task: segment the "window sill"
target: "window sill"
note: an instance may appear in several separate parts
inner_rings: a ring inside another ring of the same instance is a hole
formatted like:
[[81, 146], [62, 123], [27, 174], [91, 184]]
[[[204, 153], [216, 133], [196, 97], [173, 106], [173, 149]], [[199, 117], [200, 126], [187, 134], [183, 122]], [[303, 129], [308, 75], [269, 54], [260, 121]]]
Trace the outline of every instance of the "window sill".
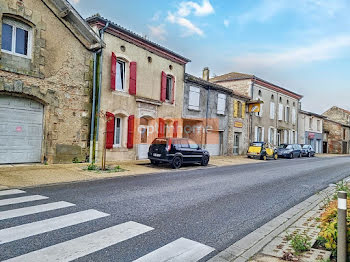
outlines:
[[216, 113], [217, 115], [222, 116], [226, 116], [226, 114], [224, 113]]
[[30, 60], [32, 59], [31, 56], [28, 56], [12, 52], [7, 50], [1, 49], [2, 54], [3, 53], [7, 53], [6, 54], [19, 57]]
[[112, 90], [112, 93], [118, 95], [127, 96], [127, 97], [131, 95], [127, 92], [123, 90]]
[[194, 108], [188, 108], [189, 111], [193, 111], [200, 112], [200, 111], [199, 107], [198, 109]]
[[124, 147], [116, 146], [117, 147], [113, 146], [113, 149], [110, 149], [107, 151], [112, 152], [128, 152], [128, 149]]

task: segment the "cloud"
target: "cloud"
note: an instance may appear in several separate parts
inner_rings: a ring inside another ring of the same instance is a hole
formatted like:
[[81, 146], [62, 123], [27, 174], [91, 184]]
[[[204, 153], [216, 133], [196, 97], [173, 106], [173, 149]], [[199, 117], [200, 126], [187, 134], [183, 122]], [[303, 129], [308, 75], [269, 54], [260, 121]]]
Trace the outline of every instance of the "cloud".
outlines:
[[292, 48], [284, 50], [278, 52], [258, 53], [252, 53], [234, 58], [234, 63], [241, 67], [247, 68], [270, 67], [289, 67], [307, 63], [330, 60], [335, 58], [341, 56], [343, 50], [350, 48], [350, 35], [338, 35], [340, 36], [328, 37], [327, 39], [323, 39], [315, 43], [310, 44], [309, 46]]
[[168, 21], [173, 24], [177, 24], [184, 28], [185, 30], [182, 36], [187, 36], [196, 34], [200, 36], [204, 36], [204, 32], [198, 27], [194, 25], [191, 21], [186, 18], [179, 16], [175, 14], [175, 15], [170, 12], [169, 11], [167, 18]]
[[225, 19], [224, 22], [225, 27], [229, 27], [230, 23], [231, 22], [227, 19]]
[[153, 16], [151, 19], [153, 21], [155, 21], [153, 22], [159, 21], [161, 15], [161, 11], [157, 11]]
[[206, 16], [211, 14], [215, 12], [213, 7], [209, 1], [210, 0], [203, 0], [202, 2], [202, 6], [197, 3], [190, 1], [185, 2], [181, 2], [179, 7], [178, 8], [178, 15], [184, 17], [185, 17], [191, 14], [192, 11], [194, 11], [194, 15], [199, 16]]
[[167, 34], [166, 30], [165, 29], [165, 25], [163, 24], [161, 24], [157, 26], [148, 26], [148, 27], [150, 31], [150, 35], [156, 39], [158, 40], [162, 40], [164, 41]]
[[79, 0], [73, 0], [71, 1], [75, 4], [77, 4], [81, 1]]

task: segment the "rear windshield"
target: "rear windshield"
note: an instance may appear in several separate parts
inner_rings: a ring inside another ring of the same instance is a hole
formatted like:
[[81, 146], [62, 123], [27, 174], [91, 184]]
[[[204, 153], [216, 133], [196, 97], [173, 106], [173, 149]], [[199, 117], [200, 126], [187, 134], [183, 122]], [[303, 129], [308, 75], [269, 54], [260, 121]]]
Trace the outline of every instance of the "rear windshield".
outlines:
[[292, 145], [282, 144], [278, 147], [281, 149], [293, 149]]
[[154, 140], [152, 144], [161, 145], [166, 145], [167, 143], [167, 139], [162, 139], [158, 138]]
[[309, 147], [309, 145], [305, 145], [304, 144], [303, 149], [308, 149]]
[[250, 146], [256, 147], [260, 147], [264, 144], [260, 142], [253, 142], [253, 144], [252, 142]]

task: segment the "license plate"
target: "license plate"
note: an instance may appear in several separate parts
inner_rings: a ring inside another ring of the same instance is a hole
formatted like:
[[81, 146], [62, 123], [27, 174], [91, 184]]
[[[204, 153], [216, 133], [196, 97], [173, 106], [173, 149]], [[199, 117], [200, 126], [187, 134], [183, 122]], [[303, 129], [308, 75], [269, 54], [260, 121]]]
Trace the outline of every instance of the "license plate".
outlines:
[[156, 157], [161, 157], [161, 154], [154, 153], [153, 156]]

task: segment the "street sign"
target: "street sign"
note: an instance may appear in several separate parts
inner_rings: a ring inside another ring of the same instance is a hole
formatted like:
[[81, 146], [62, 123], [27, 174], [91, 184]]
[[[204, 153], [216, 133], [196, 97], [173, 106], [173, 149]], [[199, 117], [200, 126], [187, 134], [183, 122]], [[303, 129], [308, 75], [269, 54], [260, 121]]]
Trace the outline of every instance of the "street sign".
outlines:
[[256, 113], [260, 112], [261, 104], [259, 103], [252, 103], [254, 104], [249, 104], [249, 112], [252, 113]]

